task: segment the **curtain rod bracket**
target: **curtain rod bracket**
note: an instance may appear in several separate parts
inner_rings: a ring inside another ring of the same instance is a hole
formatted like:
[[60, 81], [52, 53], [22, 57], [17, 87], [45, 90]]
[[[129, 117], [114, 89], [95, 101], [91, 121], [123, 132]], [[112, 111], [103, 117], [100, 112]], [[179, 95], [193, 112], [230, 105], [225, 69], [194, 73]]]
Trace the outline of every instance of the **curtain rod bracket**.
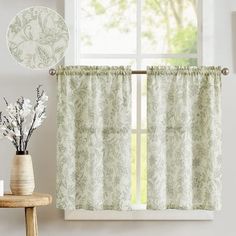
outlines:
[[221, 71], [221, 73], [225, 76], [229, 75], [229, 69], [227, 68], [223, 68]]
[[49, 70], [49, 74], [52, 76], [56, 75], [56, 70], [52, 68], [50, 69]]

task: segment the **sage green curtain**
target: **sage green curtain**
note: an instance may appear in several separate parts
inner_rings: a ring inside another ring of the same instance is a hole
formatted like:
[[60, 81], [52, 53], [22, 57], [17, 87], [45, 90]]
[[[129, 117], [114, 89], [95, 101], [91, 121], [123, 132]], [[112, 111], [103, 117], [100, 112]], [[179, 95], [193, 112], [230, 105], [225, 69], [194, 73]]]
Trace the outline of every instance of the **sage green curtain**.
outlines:
[[221, 206], [221, 69], [217, 67], [148, 67], [147, 72], [147, 122], [148, 126], [147, 143], [147, 208], [155, 210], [170, 209], [191, 209], [214, 210], [220, 210]]
[[130, 161], [131, 139], [131, 70], [129, 67], [99, 67], [82, 66], [78, 67], [67, 67], [58, 69], [58, 89], [57, 124], [58, 128], [57, 139], [57, 207], [63, 209], [111, 210], [130, 210], [130, 204], [131, 159]]

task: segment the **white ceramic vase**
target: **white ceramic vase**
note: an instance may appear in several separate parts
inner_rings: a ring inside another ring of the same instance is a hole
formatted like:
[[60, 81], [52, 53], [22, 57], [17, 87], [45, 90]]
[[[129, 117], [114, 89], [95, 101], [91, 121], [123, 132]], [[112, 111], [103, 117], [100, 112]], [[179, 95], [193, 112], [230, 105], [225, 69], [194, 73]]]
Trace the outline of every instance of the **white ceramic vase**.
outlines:
[[17, 152], [12, 161], [11, 171], [10, 180], [10, 188], [13, 195], [30, 195], [33, 193], [35, 186], [34, 178], [34, 174], [32, 162], [31, 155], [28, 154], [28, 150], [24, 152]]

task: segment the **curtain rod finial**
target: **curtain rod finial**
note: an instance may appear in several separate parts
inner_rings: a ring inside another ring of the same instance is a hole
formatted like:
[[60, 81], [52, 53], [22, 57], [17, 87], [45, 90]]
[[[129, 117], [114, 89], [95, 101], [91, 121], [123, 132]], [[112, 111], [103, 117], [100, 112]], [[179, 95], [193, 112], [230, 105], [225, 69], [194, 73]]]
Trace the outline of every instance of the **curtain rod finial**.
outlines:
[[50, 69], [49, 72], [50, 75], [52, 76], [56, 75], [56, 70], [54, 69]]
[[224, 68], [221, 70], [222, 74], [226, 76], [227, 75], [229, 75], [229, 69], [228, 68]]

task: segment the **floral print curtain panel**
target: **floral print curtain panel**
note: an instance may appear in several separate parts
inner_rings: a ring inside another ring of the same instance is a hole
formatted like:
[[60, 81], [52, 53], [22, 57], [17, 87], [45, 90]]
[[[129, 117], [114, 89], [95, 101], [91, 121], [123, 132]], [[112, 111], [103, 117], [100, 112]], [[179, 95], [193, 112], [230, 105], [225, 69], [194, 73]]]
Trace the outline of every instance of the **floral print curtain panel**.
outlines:
[[221, 207], [221, 107], [221, 70], [217, 67], [204, 67], [200, 68], [190, 67], [148, 67], [147, 72], [147, 105], [148, 143], [147, 147], [148, 151], [147, 170], [147, 208], [155, 210], [172, 209], [190, 209], [219, 210]]
[[105, 67], [81, 66], [79, 67], [66, 67], [58, 69], [58, 108], [57, 121], [58, 125], [57, 154], [57, 207], [63, 209], [111, 210], [126, 210], [130, 209], [130, 197], [131, 163], [130, 159], [131, 141], [131, 71], [130, 67]]

